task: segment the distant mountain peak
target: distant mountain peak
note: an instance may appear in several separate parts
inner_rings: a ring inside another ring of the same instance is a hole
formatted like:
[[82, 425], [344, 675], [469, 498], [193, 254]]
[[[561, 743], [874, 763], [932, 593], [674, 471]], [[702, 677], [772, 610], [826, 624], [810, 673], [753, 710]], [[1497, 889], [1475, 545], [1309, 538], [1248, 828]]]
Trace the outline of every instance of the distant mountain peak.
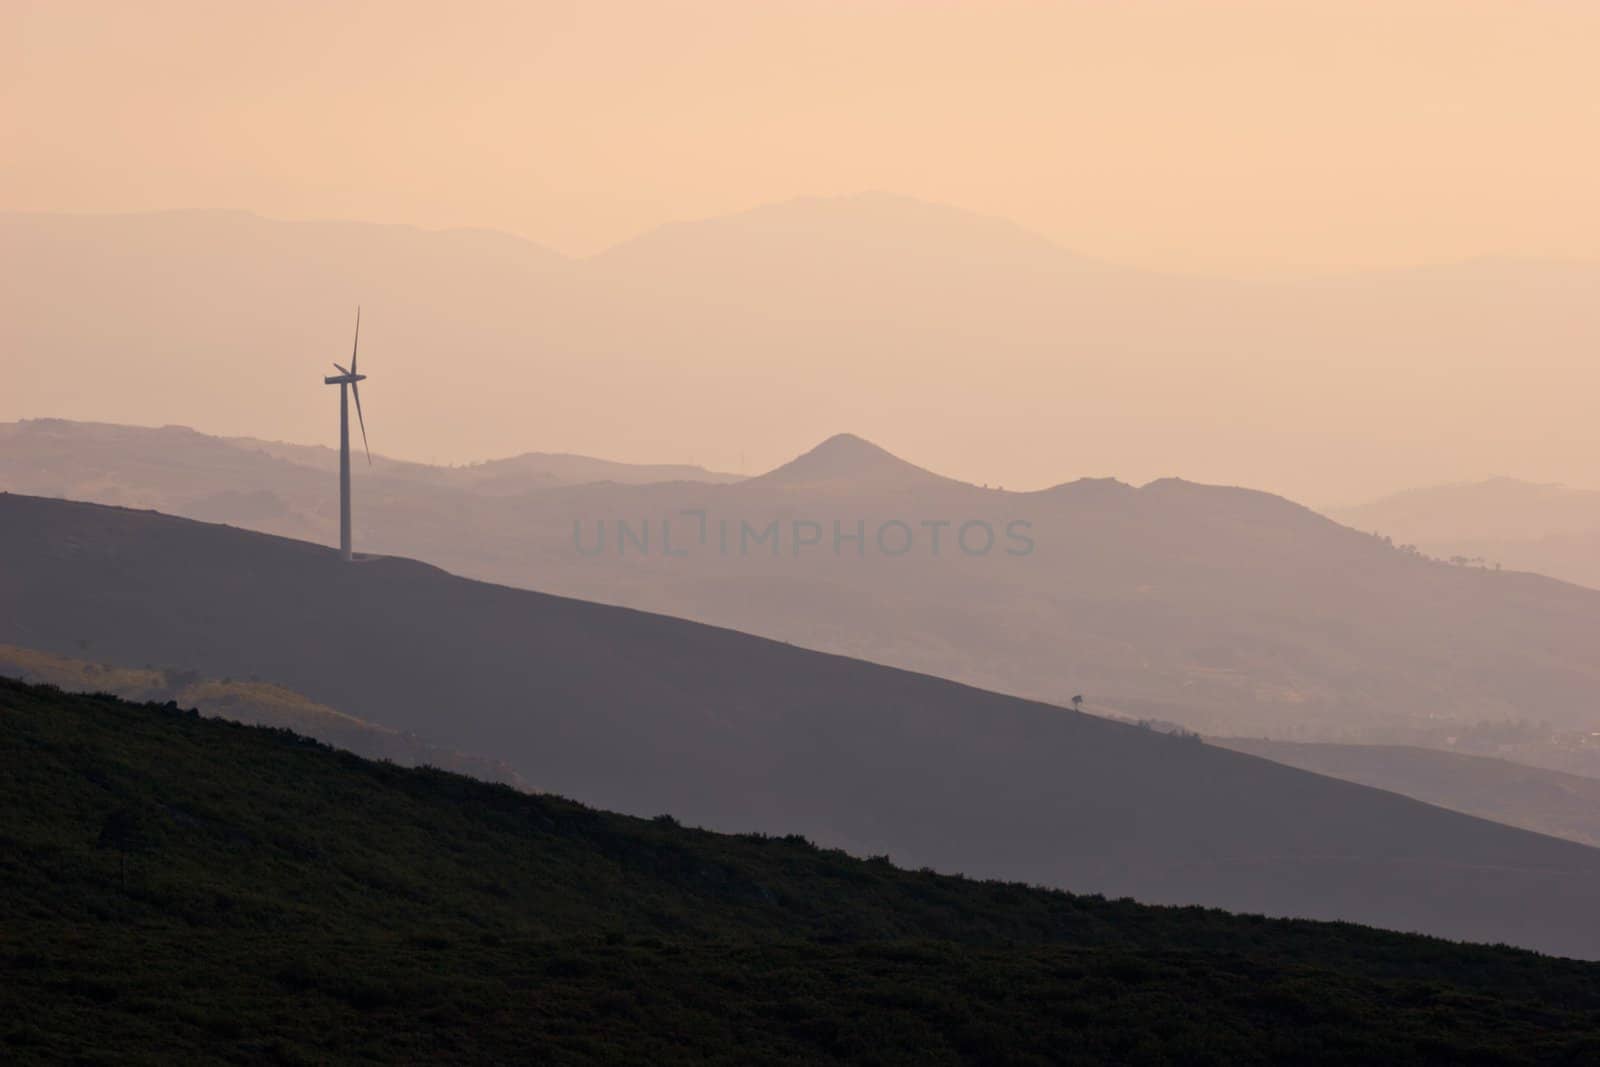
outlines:
[[1048, 273], [1121, 272], [1120, 268], [1071, 251], [1045, 236], [1006, 218], [886, 192], [869, 192], [845, 195], [799, 197], [713, 217], [669, 222], [587, 258], [590, 266], [603, 271], [671, 270], [676, 274], [735, 270], [744, 278], [752, 270], [781, 273], [821, 267], [831, 270], [841, 257], [880, 271], [928, 270], [939, 264]]
[[791, 486], [886, 487], [902, 485], [906, 486], [948, 481], [943, 477], [906, 461], [860, 436], [850, 433], [837, 433], [787, 463], [751, 481]]
[[810, 450], [806, 455], [831, 455], [854, 458], [895, 458], [888, 451], [858, 435], [842, 431], [829, 437]]

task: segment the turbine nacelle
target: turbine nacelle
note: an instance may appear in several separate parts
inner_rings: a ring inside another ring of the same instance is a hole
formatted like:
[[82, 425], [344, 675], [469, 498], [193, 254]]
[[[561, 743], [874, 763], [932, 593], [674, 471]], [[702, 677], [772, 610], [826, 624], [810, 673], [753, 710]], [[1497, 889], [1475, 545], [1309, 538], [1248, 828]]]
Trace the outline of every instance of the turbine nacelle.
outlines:
[[[370, 466], [371, 462], [370, 448], [368, 448], [359, 392], [357, 383], [367, 377], [357, 372], [359, 342], [360, 310], [358, 306], [356, 320], [351, 365], [348, 369], [335, 362], [333, 366], [341, 373], [336, 376], [325, 376], [324, 384], [348, 385], [354, 398], [362, 435], [364, 448]], [[347, 441], [342, 440], [341, 445], [342, 450], [347, 449]]]

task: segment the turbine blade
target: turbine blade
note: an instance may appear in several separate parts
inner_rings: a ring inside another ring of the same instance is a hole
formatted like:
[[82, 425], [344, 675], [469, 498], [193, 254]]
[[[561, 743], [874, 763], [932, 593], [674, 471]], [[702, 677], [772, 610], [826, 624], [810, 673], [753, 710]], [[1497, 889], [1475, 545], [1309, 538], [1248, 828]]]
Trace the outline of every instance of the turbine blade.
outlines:
[[361, 429], [363, 441], [363, 445], [370, 467], [371, 463], [370, 448], [368, 447], [367, 438], [364, 426], [364, 419], [362, 412], [358, 386], [357, 382], [351, 381], [350, 387], [353, 394], [358, 414], [358, 420]]
[[343, 374], [347, 376], [351, 375], [351, 371], [346, 369], [340, 365], [336, 363], [334, 363], [335, 368]]
[[357, 365], [357, 355], [359, 343], [360, 309], [358, 304], [355, 329], [355, 336], [353, 345], [351, 369], [350, 373], [355, 373]]

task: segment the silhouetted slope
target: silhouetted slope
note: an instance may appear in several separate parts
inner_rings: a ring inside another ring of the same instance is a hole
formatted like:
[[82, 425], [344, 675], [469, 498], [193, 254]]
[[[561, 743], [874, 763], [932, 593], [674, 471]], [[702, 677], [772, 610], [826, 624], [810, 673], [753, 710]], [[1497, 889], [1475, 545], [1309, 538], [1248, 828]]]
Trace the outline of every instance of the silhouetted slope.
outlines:
[[[442, 485], [504, 495], [559, 485], [604, 482], [639, 485], [660, 482], [683, 481], [720, 483], [740, 480], [740, 476], [708, 470], [689, 464], [643, 464], [625, 463], [569, 453], [531, 452], [464, 465], [441, 466], [393, 460], [374, 455], [374, 464], [390, 474], [421, 485]], [[250, 452], [259, 452], [323, 471], [337, 471], [339, 459], [336, 447], [301, 445], [248, 438], [225, 438], [225, 443]], [[53, 423], [70, 433], [70, 427], [83, 425], [51, 420], [29, 420], [13, 426], [25, 430], [35, 430], [40, 423]], [[137, 441], [141, 427], [122, 427], [123, 434]], [[0, 427], [1, 434], [11, 427]]]
[[32, 683], [53, 685], [68, 691], [104, 693], [135, 701], [166, 702], [237, 722], [289, 730], [368, 758], [389, 760], [404, 766], [428, 765], [522, 788], [529, 786], [503, 762], [448, 750], [422, 742], [417, 737], [370, 723], [317, 703], [296, 692], [266, 681], [202, 678], [197, 672], [173, 667], [151, 668], [117, 667], [0, 644], [0, 673]]
[[[338, 471], [337, 448], [201, 434], [184, 426], [145, 427], [41, 418], [0, 424], [0, 484], [8, 490], [108, 503], [159, 502], [168, 508], [201, 506], [228, 493], [272, 493], [309, 511], [307, 496], [326, 497], [326, 475]], [[403, 484], [418, 494], [465, 490], [504, 495], [553, 486], [603, 481], [630, 484], [676, 481], [731, 482], [739, 477], [682, 464], [628, 464], [572, 454], [527, 453], [481, 463], [447, 467], [403, 461], [375, 453], [362, 481], [382, 487]], [[459, 497], [447, 495], [434, 506], [458, 503]]]
[[1354, 527], [1392, 533], [1408, 541], [1471, 536], [1485, 539], [1530, 540], [1552, 532], [1576, 532], [1600, 527], [1600, 492], [1552, 484], [1539, 484], [1506, 477], [1497, 477], [1474, 482], [1432, 486], [1406, 490], [1358, 506], [1327, 509], [1331, 516]]
[[1409, 543], [1430, 555], [1471, 565], [1531, 570], [1592, 587], [1600, 587], [1600, 492], [1557, 485], [1536, 484], [1505, 477], [1482, 481], [1407, 490], [1360, 506], [1329, 509], [1327, 514], [1356, 528], [1377, 531], [1400, 543]]
[[561, 1062], [675, 1063], [1582, 1062], [1600, 1040], [1600, 968], [1504, 949], [1464, 946], [1356, 927], [1238, 917], [1197, 909], [1165, 909], [907, 871], [771, 836], [728, 837], [598, 812], [441, 773], [366, 762], [293, 736], [100, 697], [73, 696], [0, 678], [0, 1047], [5, 1062]]
[[1410, 746], [1351, 745], [1240, 738], [1211, 738], [1207, 742], [1321, 774], [1403, 794], [1422, 801], [1511, 825], [1592, 845], [1600, 845], [1600, 779], [1520, 764], [1509, 760]]
[[342, 565], [331, 549], [146, 513], [5, 494], [0, 501], [0, 641], [119, 663], [186, 662], [209, 674], [272, 677], [318, 701], [449, 747], [499, 757], [540, 787], [628, 812], [669, 812], [714, 828], [798, 832], [861, 852], [886, 852], [911, 865], [1185, 903], [1357, 921], [1588, 956], [1600, 955], [1600, 933], [1589, 912], [1600, 887], [1600, 851], [1504, 827], [1228, 751], [925, 677], [682, 621], [464, 580], [401, 558]]
[[521, 455], [450, 469], [451, 481], [479, 492], [511, 494], [552, 485], [610, 482], [635, 485], [669, 482], [725, 483], [740, 480], [739, 476], [710, 471], [697, 466], [681, 464], [630, 464], [565, 453], [525, 453]]
[[[384, 462], [355, 472], [357, 545], [370, 552], [425, 559], [469, 577], [661, 612], [1058, 704], [1081, 692], [1100, 713], [1175, 721], [1206, 734], [1409, 744], [1485, 722], [1531, 719], [1573, 733], [1600, 729], [1600, 593], [1525, 574], [1490, 573], [1428, 561], [1271, 494], [1165, 478], [1137, 488], [1111, 479], [1084, 479], [1033, 493], [1004, 492], [932, 475], [853, 435], [840, 435], [769, 475], [725, 485], [704, 483], [532, 485], [514, 473], [502, 491], [465, 485], [483, 467], [399, 469]], [[330, 544], [338, 538], [336, 476], [263, 453], [187, 431], [94, 427], [38, 421], [0, 443], [0, 488], [160, 510]], [[649, 552], [621, 545], [620, 520], [651, 531]], [[993, 535], [989, 554], [971, 557], [955, 543], [969, 521], [979, 548]], [[754, 532], [776, 529], [766, 544], [741, 544], [746, 521]], [[808, 523], [813, 544], [798, 548], [795, 523]], [[667, 556], [661, 530], [670, 521], [675, 554]], [[899, 539], [910, 539], [903, 555], [884, 554]], [[931, 523], [944, 523], [937, 555]]]

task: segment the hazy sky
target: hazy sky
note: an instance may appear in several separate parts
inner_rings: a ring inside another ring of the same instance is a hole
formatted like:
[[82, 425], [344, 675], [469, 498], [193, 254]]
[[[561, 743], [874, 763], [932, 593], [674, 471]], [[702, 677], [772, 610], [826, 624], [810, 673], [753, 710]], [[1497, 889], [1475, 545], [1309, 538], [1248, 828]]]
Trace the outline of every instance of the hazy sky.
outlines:
[[754, 0], [677, 3], [221, 3], [214, 0], [0, 1], [0, 209], [91, 211], [233, 206], [282, 217], [342, 218], [504, 229], [582, 254], [668, 220], [715, 215], [797, 195], [885, 189], [1010, 217], [1080, 251], [1138, 264], [1236, 272], [1407, 263], [1489, 254], [1600, 258], [1600, 4], [1590, 0], [1171, 0], [1032, 3]]

